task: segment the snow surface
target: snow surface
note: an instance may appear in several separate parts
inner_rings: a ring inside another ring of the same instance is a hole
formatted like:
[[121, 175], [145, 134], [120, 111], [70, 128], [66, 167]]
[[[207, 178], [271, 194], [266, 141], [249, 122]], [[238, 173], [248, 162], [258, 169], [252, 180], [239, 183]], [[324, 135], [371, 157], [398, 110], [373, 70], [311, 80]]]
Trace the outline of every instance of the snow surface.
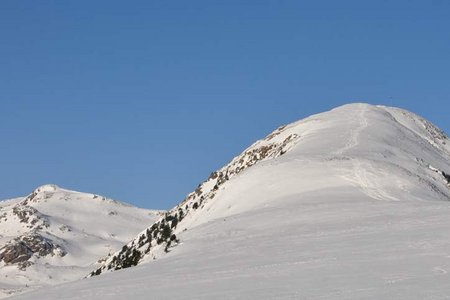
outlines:
[[13, 299], [290, 299], [448, 299], [450, 294], [450, 191], [448, 179], [443, 174], [450, 174], [450, 150], [449, 141], [445, 134], [423, 118], [401, 109], [363, 104], [351, 104], [314, 116], [279, 129], [267, 138], [252, 145], [250, 150], [275, 140], [281, 141], [295, 133], [296, 138], [283, 155], [259, 162], [234, 176], [220, 187], [214, 197], [205, 201], [201, 208], [190, 211], [177, 227], [177, 235], [181, 243], [153, 261], [149, 259], [136, 267], [118, 271], [13, 297]]
[[[144, 227], [151, 224], [160, 217], [160, 212], [138, 208], [94, 194], [81, 193], [62, 189], [54, 185], [47, 185], [37, 188], [30, 196], [0, 202], [0, 249], [10, 241], [18, 237], [33, 233], [40, 234], [62, 248], [67, 254], [63, 256], [57, 250], [54, 255], [40, 256], [36, 253], [29, 261], [33, 265], [20, 269], [18, 264], [6, 264], [0, 261], [0, 298], [11, 294], [54, 284], [76, 280], [82, 278], [100, 263], [96, 262], [107, 254], [114, 252], [135, 235]], [[17, 209], [31, 212], [28, 219], [23, 219], [16, 213]]]

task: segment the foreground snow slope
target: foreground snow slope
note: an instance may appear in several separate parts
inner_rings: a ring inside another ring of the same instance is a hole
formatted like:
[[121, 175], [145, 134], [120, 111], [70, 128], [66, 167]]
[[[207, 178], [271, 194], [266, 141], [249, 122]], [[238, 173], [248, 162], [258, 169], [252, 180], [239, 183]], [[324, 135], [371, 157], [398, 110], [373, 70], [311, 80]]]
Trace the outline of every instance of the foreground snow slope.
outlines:
[[[450, 217], [450, 148], [447, 136], [427, 121], [404, 110], [353, 103], [278, 129], [265, 139], [254, 144], [228, 166], [214, 174], [173, 211], [183, 210], [183, 218], [172, 229], [180, 243], [166, 247], [167, 253], [161, 251], [164, 241], [159, 245], [152, 240], [143, 248], [136, 242], [127, 244], [135, 251], [143, 251], [137, 267], [127, 269], [19, 296], [17, 299], [171, 299], [214, 299], [218, 298], [265, 299], [368, 299], [445, 299], [450, 292]], [[256, 148], [259, 156], [250, 165], [247, 153], [253, 153]], [[99, 269], [101, 273], [113, 270], [118, 262]], [[144, 232], [137, 237], [143, 244], [147, 242]], [[173, 219], [158, 220], [171, 226]], [[226, 175], [219, 185], [217, 180], [224, 171]], [[264, 148], [273, 143], [283, 146]]]
[[99, 264], [98, 260], [109, 253], [113, 253], [143, 228], [156, 220], [159, 216], [158, 212], [138, 208], [96, 195], [76, 192], [62, 189], [54, 185], [45, 185], [35, 190], [27, 197], [0, 202], [0, 297], [30, 289], [79, 279]]

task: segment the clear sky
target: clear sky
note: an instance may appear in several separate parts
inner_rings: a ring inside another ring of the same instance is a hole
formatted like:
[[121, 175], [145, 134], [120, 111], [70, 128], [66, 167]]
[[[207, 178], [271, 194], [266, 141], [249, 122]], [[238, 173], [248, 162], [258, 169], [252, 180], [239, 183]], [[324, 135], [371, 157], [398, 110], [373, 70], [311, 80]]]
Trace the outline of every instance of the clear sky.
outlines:
[[364, 102], [399, 106], [422, 115], [450, 133], [450, 1], [334, 1], [245, 1], [176, 1], [30, 1], [1, 0], [0, 9], [0, 199], [28, 194], [38, 185], [54, 183], [67, 188], [101, 194], [148, 208], [169, 208], [179, 202], [214, 170], [222, 166], [249, 145], [281, 125], [350, 102]]

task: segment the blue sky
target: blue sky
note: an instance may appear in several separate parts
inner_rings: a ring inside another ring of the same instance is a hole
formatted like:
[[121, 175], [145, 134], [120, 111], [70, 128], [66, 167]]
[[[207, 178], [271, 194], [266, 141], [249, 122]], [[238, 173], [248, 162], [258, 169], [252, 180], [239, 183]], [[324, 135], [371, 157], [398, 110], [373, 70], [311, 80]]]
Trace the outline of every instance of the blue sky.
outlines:
[[148, 208], [169, 208], [180, 201], [214, 170], [222, 166], [246, 147], [279, 126], [345, 103], [362, 102], [399, 106], [423, 115], [450, 133], [449, 109], [450, 105], [450, 33], [449, 1], [152, 1], [29, 1], [1, 0], [0, 8], [0, 199], [27, 194], [40, 184], [54, 183], [67, 188], [98, 193]]

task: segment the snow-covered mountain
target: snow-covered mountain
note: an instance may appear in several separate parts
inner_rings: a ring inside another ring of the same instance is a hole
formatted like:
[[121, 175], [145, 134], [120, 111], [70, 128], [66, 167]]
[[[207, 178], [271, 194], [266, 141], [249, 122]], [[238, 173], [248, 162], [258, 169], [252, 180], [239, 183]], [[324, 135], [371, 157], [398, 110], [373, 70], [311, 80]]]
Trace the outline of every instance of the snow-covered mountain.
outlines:
[[160, 212], [138, 208], [97, 195], [76, 192], [62, 189], [54, 185], [46, 185], [38, 188], [27, 197], [4, 201], [0, 202], [0, 297], [23, 291], [40, 287], [79, 279], [96, 266], [100, 264], [99, 259], [117, 250], [144, 227], [149, 225], [159, 218]]
[[[122, 299], [126, 298], [145, 299], [150, 295], [155, 299], [237, 299], [337, 299], [444, 299], [450, 292], [450, 217], [450, 141], [442, 131], [423, 118], [401, 109], [352, 103], [280, 128], [264, 139], [255, 143], [223, 168], [215, 172], [183, 201], [106, 260], [103, 265], [92, 272], [91, 278], [20, 296], [16, 299]], [[139, 266], [118, 272], [113, 271], [135, 265]]]

